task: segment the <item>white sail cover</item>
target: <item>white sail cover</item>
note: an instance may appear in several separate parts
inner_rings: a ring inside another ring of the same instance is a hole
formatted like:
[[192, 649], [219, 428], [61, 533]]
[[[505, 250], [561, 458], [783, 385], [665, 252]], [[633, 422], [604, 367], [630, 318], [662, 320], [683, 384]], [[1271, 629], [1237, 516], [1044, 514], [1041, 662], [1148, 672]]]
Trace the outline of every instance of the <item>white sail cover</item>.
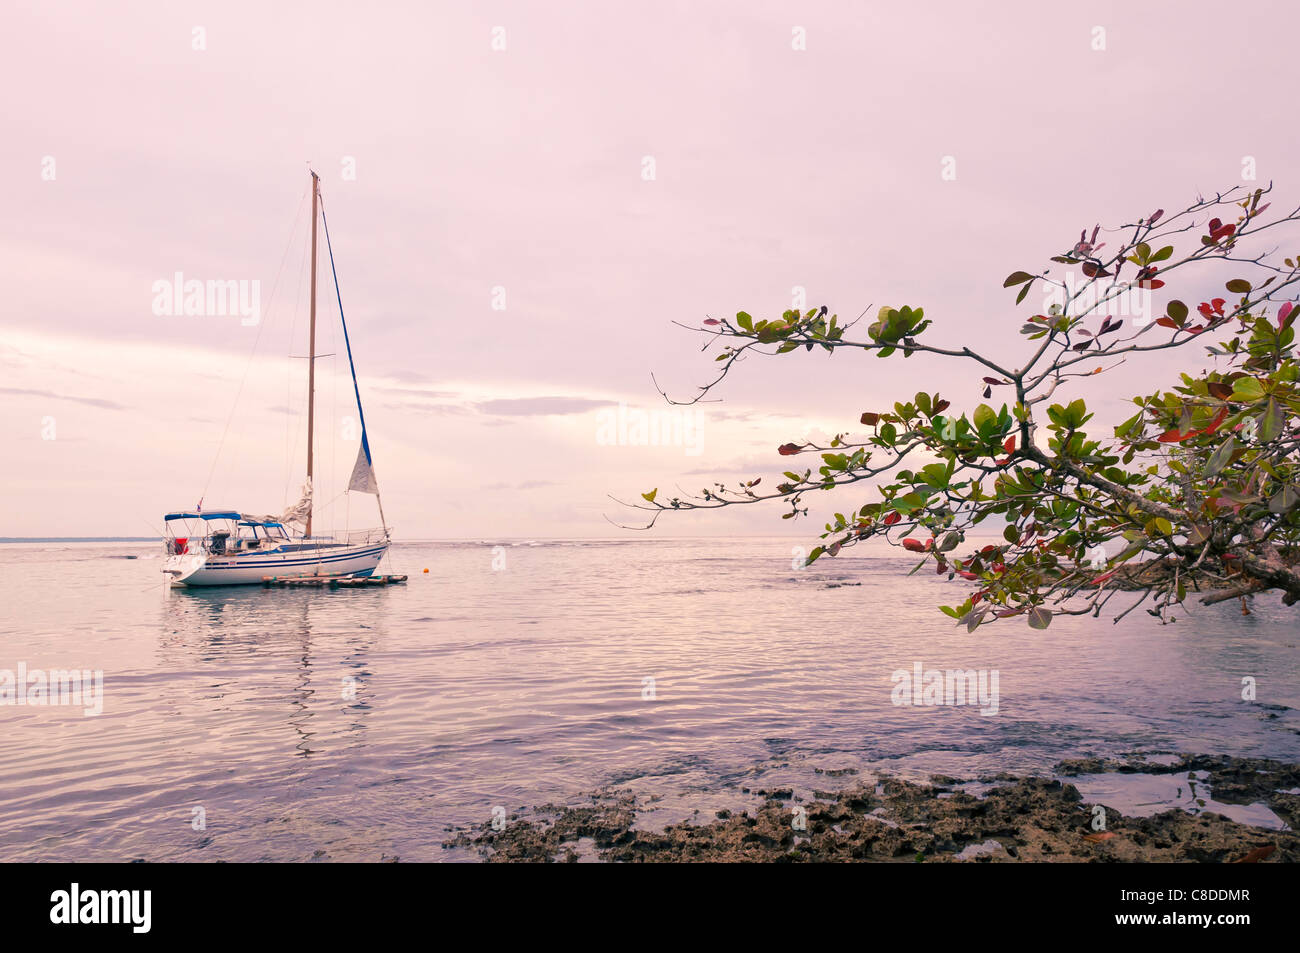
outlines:
[[295, 523], [305, 525], [312, 512], [312, 485], [309, 477], [302, 487], [302, 497], [298, 502], [287, 509], [279, 519], [280, 523]]
[[378, 495], [378, 486], [368, 452], [367, 441], [363, 438], [348, 486], [349, 491], [356, 491]]

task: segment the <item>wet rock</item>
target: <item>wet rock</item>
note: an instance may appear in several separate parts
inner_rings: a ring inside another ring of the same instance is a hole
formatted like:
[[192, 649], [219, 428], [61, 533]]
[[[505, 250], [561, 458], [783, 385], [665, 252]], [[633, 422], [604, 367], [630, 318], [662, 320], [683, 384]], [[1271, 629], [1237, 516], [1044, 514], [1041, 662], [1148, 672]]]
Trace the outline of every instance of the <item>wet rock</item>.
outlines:
[[[750, 812], [719, 811], [709, 823], [673, 823], [660, 832], [634, 829], [637, 801], [630, 795], [601, 793], [589, 807], [548, 805], [496, 832], [488, 825], [461, 832], [451, 844], [476, 849], [485, 860], [546, 862], [577, 859], [572, 846], [581, 837], [591, 838], [597, 859], [618, 862], [962, 862], [1001, 863], [1022, 861], [1087, 862], [1226, 862], [1240, 860], [1262, 845], [1277, 848], [1263, 862], [1300, 861], [1300, 833], [1248, 827], [1215, 813], [1189, 814], [1177, 808], [1145, 818], [1126, 817], [1107, 808], [1104, 831], [1093, 830], [1094, 815], [1074, 785], [1055, 778], [1018, 778], [993, 788], [980, 797], [964, 791], [940, 792], [935, 786], [890, 777], [835, 792], [818, 791], [804, 807], [806, 830], [795, 829], [796, 813], [778, 800], [767, 800]], [[1300, 765], [1225, 757], [1188, 756], [1169, 766], [1169, 771], [1206, 771], [1215, 797], [1265, 798], [1293, 827], [1300, 816], [1300, 796], [1280, 791], [1300, 787]], [[1161, 765], [1081, 759], [1062, 763], [1064, 776], [1128, 768], [1155, 771]], [[950, 787], [964, 782], [946, 777], [931, 779]], [[791, 790], [758, 793], [789, 799]]]

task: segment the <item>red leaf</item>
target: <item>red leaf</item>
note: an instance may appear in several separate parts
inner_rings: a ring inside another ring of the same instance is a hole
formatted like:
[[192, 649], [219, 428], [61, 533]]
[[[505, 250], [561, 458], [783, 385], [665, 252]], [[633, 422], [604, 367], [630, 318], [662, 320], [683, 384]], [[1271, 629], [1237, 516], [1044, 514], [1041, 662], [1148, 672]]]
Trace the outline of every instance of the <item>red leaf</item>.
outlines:
[[879, 422], [880, 414], [872, 412], [865, 412], [861, 415], [860, 422], [864, 425], [873, 426]]
[[1004, 451], [1009, 454], [1014, 452], [1016, 444], [1016, 437], [1013, 435], [1007, 438], [1003, 445]]
[[884, 525], [891, 526], [897, 523], [901, 520], [901, 514], [896, 511], [890, 511], [883, 519]]
[[706, 325], [713, 326], [718, 325], [721, 323], [718, 319], [707, 319], [702, 322]]
[[978, 579], [978, 576], [974, 573], [967, 571], [959, 571], [957, 575], [965, 579], [974, 581]]
[[1007, 381], [986, 376], [982, 378], [985, 383], [992, 385], [1000, 385], [1008, 383]]
[[788, 443], [778, 447], [778, 453], [781, 455], [794, 455], [799, 453], [802, 448], [800, 444]]
[[918, 552], [925, 552], [927, 548], [925, 544], [913, 538], [907, 538], [902, 541], [902, 546], [909, 551]]
[[1228, 415], [1228, 407], [1224, 406], [1208, 425], [1198, 433], [1205, 434], [1212, 434], [1218, 430]]
[[1162, 317], [1156, 320], [1156, 324], [1162, 326], [1174, 329], [1179, 328], [1178, 324], [1168, 317]]
[[1157, 437], [1157, 441], [1164, 443], [1180, 442], [1189, 438], [1194, 435], [1197, 431], [1189, 431], [1184, 433], [1175, 428], [1164, 433]]

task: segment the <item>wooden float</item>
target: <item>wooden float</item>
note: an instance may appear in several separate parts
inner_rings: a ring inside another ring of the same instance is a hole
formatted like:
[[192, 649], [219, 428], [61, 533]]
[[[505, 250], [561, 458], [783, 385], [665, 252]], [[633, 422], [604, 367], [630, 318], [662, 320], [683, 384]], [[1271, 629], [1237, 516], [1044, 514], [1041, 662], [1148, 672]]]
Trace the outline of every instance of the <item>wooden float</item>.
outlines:
[[338, 574], [320, 574], [322, 575], [286, 577], [269, 576], [263, 577], [263, 585], [267, 588], [275, 587], [280, 588], [355, 588], [385, 586], [407, 582], [407, 576], [402, 574], [376, 575], [361, 577]]

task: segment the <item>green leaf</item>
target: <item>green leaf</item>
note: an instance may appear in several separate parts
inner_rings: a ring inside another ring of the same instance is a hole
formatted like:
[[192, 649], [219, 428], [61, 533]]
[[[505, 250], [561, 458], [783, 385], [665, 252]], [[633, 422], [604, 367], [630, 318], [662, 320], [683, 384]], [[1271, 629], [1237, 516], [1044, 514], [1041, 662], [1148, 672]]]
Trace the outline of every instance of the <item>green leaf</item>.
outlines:
[[1189, 310], [1186, 304], [1180, 300], [1174, 299], [1169, 302], [1167, 306], [1167, 314], [1178, 323], [1182, 323], [1188, 316]]
[[643, 498], [648, 502], [654, 503], [657, 492], [657, 488], [656, 488], [646, 493], [641, 494]]
[[1247, 280], [1238, 278], [1228, 281], [1225, 286], [1229, 292], [1237, 294], [1248, 294], [1252, 289], [1251, 283]]
[[1258, 432], [1262, 442], [1267, 443], [1273, 440], [1281, 431], [1285, 424], [1285, 414], [1273, 398], [1269, 398], [1264, 412], [1258, 420]]
[[1253, 377], [1246, 376], [1235, 380], [1233, 387], [1232, 397], [1234, 401], [1250, 403], [1262, 399], [1264, 392], [1261, 382]]
[[1035, 606], [1028, 614], [1028, 622], [1031, 628], [1040, 630], [1044, 630], [1048, 628], [1052, 619], [1052, 613], [1047, 609], [1041, 606]]
[[1278, 515], [1284, 515], [1294, 508], [1300, 501], [1300, 494], [1294, 486], [1286, 485], [1269, 500], [1269, 510]]
[[747, 313], [743, 311], [737, 313], [736, 318], [738, 325], [744, 329], [752, 332], [753, 328], [753, 318]]
[[1137, 432], [1143, 419], [1144, 413], [1140, 412], [1126, 420], [1115, 428], [1116, 437], [1124, 437]]
[[1237, 448], [1235, 438], [1230, 434], [1225, 441], [1217, 448], [1206, 463], [1204, 473], [1205, 477], [1212, 477], [1224, 469], [1232, 459], [1233, 454]]
[[1003, 288], [1006, 288], [1032, 281], [1034, 276], [1024, 271], [1015, 271], [1004, 280]]
[[1259, 436], [1261, 443], [1268, 443], [1276, 437], [1278, 432], [1278, 409], [1274, 400], [1270, 398], [1263, 414], [1256, 418]]

